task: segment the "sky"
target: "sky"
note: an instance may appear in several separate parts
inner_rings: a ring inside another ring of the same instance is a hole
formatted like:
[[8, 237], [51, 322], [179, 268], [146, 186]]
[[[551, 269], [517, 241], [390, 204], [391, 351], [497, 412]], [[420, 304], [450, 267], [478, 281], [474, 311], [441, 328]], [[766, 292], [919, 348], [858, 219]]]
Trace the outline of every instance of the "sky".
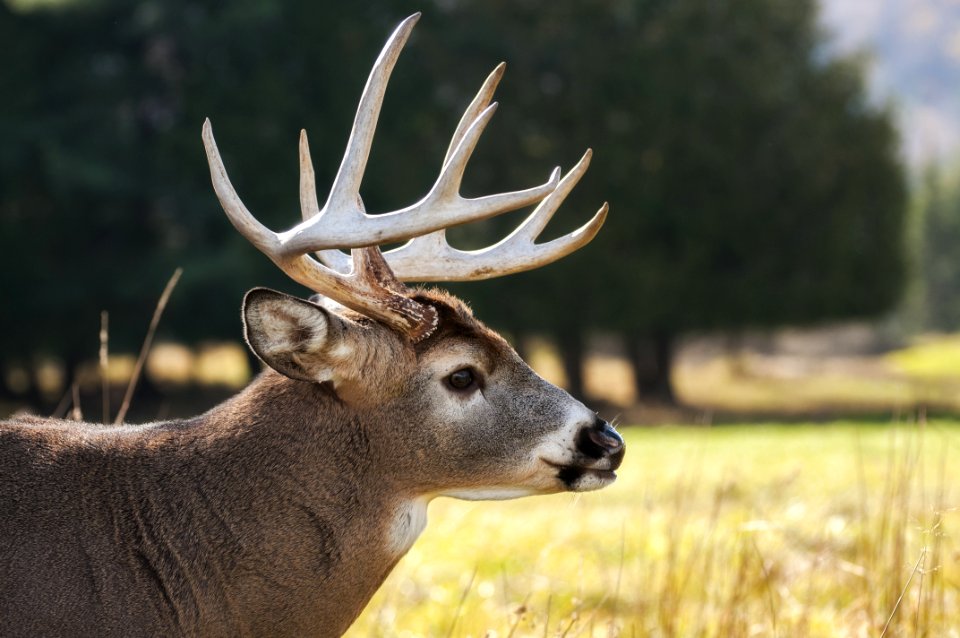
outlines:
[[955, 160], [960, 156], [960, 0], [821, 0], [821, 21], [831, 37], [832, 46], [841, 53], [863, 52], [869, 56], [870, 84], [875, 99], [893, 106], [899, 122], [904, 156], [915, 168], [934, 161]]

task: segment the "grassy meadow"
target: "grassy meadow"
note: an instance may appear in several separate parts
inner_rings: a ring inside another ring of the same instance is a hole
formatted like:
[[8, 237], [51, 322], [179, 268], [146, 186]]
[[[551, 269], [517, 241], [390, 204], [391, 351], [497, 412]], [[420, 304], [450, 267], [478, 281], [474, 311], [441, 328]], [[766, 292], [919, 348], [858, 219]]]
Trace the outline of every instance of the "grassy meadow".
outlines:
[[960, 422], [922, 420], [918, 423], [723, 426], [710, 428], [625, 428], [628, 452], [617, 483], [603, 492], [530, 498], [500, 503], [470, 503], [441, 498], [431, 504], [429, 526], [350, 630], [349, 636], [551, 637], [668, 636], [956, 636], [960, 630], [960, 489]]

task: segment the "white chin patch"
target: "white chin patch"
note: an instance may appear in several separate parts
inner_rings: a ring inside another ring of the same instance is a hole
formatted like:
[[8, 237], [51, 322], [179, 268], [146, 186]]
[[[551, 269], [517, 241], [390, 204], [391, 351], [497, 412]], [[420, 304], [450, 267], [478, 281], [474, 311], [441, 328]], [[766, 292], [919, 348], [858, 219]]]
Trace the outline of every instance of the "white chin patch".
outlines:
[[480, 500], [505, 500], [523, 497], [533, 495], [540, 492], [530, 488], [516, 486], [518, 487], [484, 487], [462, 488], [445, 491], [440, 495], [458, 499], [475, 501]]
[[570, 491], [579, 492], [595, 491], [608, 486], [615, 482], [617, 476], [612, 472], [606, 471], [600, 472], [588, 470], [582, 475], [567, 484]]
[[535, 490], [525, 487], [467, 487], [459, 489], [449, 490], [440, 495], [452, 498], [458, 498], [465, 501], [504, 501], [514, 498], [520, 498], [524, 496], [532, 496], [539, 493]]

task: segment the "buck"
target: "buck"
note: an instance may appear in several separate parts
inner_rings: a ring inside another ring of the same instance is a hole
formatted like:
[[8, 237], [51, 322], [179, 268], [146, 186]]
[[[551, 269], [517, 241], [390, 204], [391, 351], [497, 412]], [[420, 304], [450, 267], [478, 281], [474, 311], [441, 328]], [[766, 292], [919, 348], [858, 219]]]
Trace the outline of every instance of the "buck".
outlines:
[[[288, 231], [274, 234], [250, 215], [230, 183], [207, 120], [202, 135], [216, 193], [232, 224], [289, 276], [317, 293], [310, 302], [265, 289], [251, 290], [242, 308], [245, 340], [267, 367], [243, 392], [203, 415], [184, 420], [109, 427], [22, 416], [0, 425], [0, 636], [333, 636], [342, 634], [424, 528], [428, 503], [434, 498], [495, 499], [601, 488], [613, 482], [625, 450], [621, 436], [580, 402], [536, 375], [501, 337], [478, 321], [463, 302], [441, 291], [405, 287], [404, 281], [476, 280], [534, 268], [559, 258], [591, 241], [605, 219], [606, 205], [579, 231], [539, 245], [533, 241], [587, 168], [590, 152], [561, 180], [557, 169], [544, 185], [467, 200], [458, 194], [465, 165], [496, 106], [490, 99], [504, 69], [501, 64], [486, 80], [456, 130], [435, 185], [421, 201], [402, 210], [371, 216], [365, 212], [358, 193], [389, 74], [419, 15], [402, 21], [383, 49], [365, 87], [343, 160], [324, 206], [319, 207], [306, 135], [300, 135], [301, 223]], [[443, 229], [536, 203], [536, 209], [510, 236], [488, 249], [465, 253], [446, 244]], [[377, 245], [408, 240], [407, 244], [382, 254]]]

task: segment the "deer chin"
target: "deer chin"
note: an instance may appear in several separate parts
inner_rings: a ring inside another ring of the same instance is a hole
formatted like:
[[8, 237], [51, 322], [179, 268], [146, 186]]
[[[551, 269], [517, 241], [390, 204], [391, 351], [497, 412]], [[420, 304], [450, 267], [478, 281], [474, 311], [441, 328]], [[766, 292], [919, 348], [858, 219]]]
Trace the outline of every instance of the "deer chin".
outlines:
[[[537, 457], [522, 476], [515, 477], [515, 482], [509, 485], [481, 484], [446, 489], [435, 495], [471, 501], [486, 500], [505, 500], [538, 495], [547, 495], [571, 491], [589, 491], [598, 489], [612, 482], [616, 476], [610, 469], [601, 469], [606, 464], [602, 460], [592, 468], [577, 466], [568, 461], [564, 463], [552, 462], [543, 457]], [[595, 478], [605, 481], [601, 484]]]
[[598, 490], [607, 487], [616, 481], [617, 475], [613, 470], [608, 470], [588, 469], [571, 467], [561, 470], [559, 477], [565, 484], [568, 491], [575, 492], [585, 492]]
[[542, 493], [541, 491], [523, 486], [508, 487], [486, 486], [459, 488], [442, 492], [440, 496], [444, 496], [464, 500], [476, 501], [481, 500], [508, 500]]

